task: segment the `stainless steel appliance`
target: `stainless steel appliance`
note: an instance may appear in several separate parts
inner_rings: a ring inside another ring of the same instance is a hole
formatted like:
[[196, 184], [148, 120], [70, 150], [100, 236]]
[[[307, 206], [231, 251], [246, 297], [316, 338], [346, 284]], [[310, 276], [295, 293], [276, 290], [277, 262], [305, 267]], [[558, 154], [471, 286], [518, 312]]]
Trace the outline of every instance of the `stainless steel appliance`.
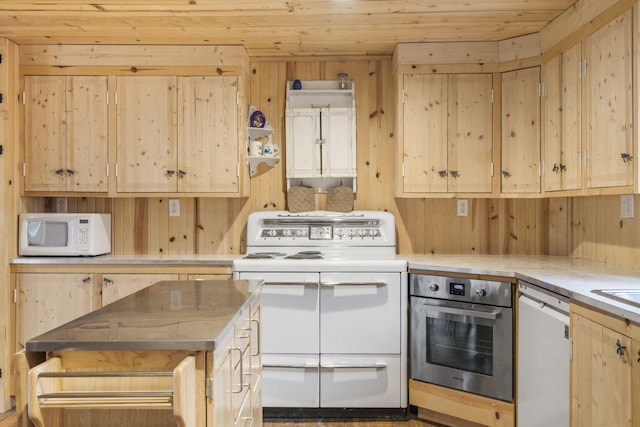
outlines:
[[486, 280], [438, 276], [411, 272], [410, 277], [411, 330], [410, 377], [414, 379], [506, 401], [512, 401], [513, 393], [513, 327], [511, 283]]
[[234, 279], [263, 279], [261, 337], [263, 360], [263, 403], [266, 415], [303, 415], [330, 408], [382, 408], [398, 410], [407, 407], [407, 320], [408, 299], [406, 262], [396, 257], [395, 222], [392, 214], [375, 211], [355, 211], [348, 213], [317, 211], [293, 214], [285, 211], [253, 212], [247, 221], [247, 253], [245, 257], [234, 261]]
[[569, 426], [570, 398], [570, 382], [569, 299], [545, 289], [520, 281], [519, 288], [521, 293], [518, 303], [518, 388], [517, 399], [518, 403], [517, 426], [522, 427], [549, 426]]

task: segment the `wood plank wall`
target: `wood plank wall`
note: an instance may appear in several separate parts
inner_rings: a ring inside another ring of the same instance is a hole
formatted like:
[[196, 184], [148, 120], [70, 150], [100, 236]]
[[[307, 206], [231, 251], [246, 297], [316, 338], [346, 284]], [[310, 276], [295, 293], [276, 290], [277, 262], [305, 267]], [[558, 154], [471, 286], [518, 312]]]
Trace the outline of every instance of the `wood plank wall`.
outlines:
[[[285, 81], [295, 79], [308, 80], [335, 79], [338, 72], [348, 72], [356, 87], [358, 189], [355, 202], [355, 209], [386, 210], [396, 215], [398, 234], [398, 252], [403, 253], [523, 254], [566, 253], [568, 247], [550, 236], [548, 219], [551, 202], [543, 199], [469, 199], [469, 217], [456, 217], [456, 201], [451, 199], [397, 199], [393, 198], [394, 150], [394, 123], [391, 62], [389, 58], [340, 60], [256, 61], [251, 66], [251, 102], [264, 112], [274, 128], [274, 140], [284, 152]], [[181, 198], [181, 217], [168, 217], [167, 200], [162, 198], [109, 199], [69, 198], [69, 211], [112, 212], [114, 231], [113, 253], [118, 254], [242, 253], [245, 249], [245, 224], [248, 213], [257, 210], [286, 210], [286, 185], [284, 160], [276, 166], [271, 169], [261, 164], [257, 175], [251, 179], [251, 193], [248, 199]], [[23, 198], [28, 210], [54, 211], [55, 198]], [[317, 195], [316, 208], [323, 209], [325, 201], [323, 195]], [[563, 228], [562, 222], [553, 226]]]
[[[394, 149], [391, 62], [387, 58], [337, 61], [314, 60], [282, 61], [256, 61], [251, 66], [251, 102], [263, 111], [275, 129], [274, 140], [284, 150], [285, 81], [294, 80], [334, 79], [338, 72], [347, 72], [356, 83], [358, 188], [355, 209], [385, 210], [394, 213], [397, 223], [399, 253], [513, 254], [542, 254], [565, 255], [607, 262], [617, 265], [634, 267], [640, 251], [640, 220], [619, 220], [619, 196], [609, 196], [542, 199], [469, 199], [469, 217], [456, 217], [456, 201], [452, 199], [394, 199], [393, 194]], [[168, 217], [167, 199], [161, 198], [127, 198], [121, 199], [69, 198], [69, 211], [112, 212], [114, 221], [113, 253], [118, 254], [244, 253], [246, 217], [250, 211], [286, 209], [286, 185], [284, 160], [271, 169], [261, 164], [257, 175], [251, 179], [251, 194], [247, 199], [182, 198], [180, 217]], [[55, 210], [55, 198], [22, 198], [24, 209], [51, 211]], [[317, 195], [316, 205], [319, 210], [324, 207], [324, 195]]]

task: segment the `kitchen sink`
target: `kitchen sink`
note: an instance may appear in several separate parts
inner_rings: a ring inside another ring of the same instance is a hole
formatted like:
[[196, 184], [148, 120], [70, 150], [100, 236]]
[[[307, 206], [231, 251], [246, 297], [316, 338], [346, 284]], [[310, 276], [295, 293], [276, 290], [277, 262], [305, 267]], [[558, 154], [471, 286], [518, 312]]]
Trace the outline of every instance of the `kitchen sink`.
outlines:
[[617, 301], [632, 305], [636, 307], [640, 308], [640, 289], [608, 289], [604, 290], [593, 290], [593, 292], [599, 295], [610, 298]]

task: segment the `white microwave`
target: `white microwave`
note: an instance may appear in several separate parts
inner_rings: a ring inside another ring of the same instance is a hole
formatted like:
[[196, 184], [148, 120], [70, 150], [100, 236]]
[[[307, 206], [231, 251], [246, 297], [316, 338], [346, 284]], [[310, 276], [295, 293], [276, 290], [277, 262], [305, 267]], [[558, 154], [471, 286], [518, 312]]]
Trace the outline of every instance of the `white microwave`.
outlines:
[[83, 213], [27, 213], [20, 214], [19, 229], [19, 255], [24, 256], [94, 256], [109, 253], [111, 249], [111, 214]]

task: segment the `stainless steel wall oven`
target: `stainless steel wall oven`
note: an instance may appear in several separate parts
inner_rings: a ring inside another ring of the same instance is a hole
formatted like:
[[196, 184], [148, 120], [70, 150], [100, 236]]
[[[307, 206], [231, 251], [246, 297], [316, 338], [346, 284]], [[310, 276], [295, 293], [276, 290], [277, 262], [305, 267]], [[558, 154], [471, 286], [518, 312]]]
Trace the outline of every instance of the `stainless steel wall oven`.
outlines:
[[513, 335], [512, 284], [507, 282], [440, 276], [410, 272], [410, 286], [411, 323], [410, 330], [410, 378], [497, 399], [511, 402], [513, 398]]

